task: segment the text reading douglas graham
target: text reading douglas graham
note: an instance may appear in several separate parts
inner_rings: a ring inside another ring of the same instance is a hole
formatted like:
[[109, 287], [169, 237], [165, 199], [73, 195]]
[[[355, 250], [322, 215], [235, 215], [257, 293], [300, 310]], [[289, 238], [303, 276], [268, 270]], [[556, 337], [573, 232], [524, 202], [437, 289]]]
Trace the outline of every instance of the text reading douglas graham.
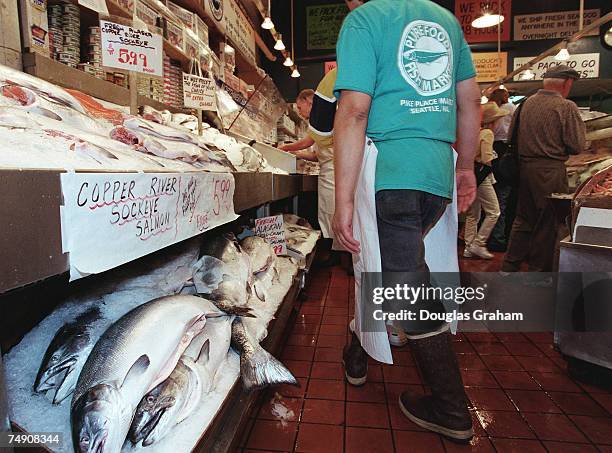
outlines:
[[[465, 302], [476, 301], [482, 302], [486, 296], [486, 285], [479, 287], [428, 287], [424, 285], [416, 286], [411, 286], [407, 284], [397, 284], [393, 287], [377, 287], [372, 289], [372, 302], [376, 305], [381, 305], [387, 301], [402, 301], [412, 305], [418, 302], [438, 300], [439, 301], [451, 301], [462, 306]], [[442, 313], [425, 310], [405, 309], [387, 312], [377, 308], [372, 313], [373, 318], [378, 321], [414, 321], [418, 320], [427, 321], [443, 321], [447, 322], [458, 321], [524, 321], [524, 314], [519, 312], [505, 312], [497, 310], [491, 312], [481, 309], [476, 309], [472, 311], [454, 311]]]

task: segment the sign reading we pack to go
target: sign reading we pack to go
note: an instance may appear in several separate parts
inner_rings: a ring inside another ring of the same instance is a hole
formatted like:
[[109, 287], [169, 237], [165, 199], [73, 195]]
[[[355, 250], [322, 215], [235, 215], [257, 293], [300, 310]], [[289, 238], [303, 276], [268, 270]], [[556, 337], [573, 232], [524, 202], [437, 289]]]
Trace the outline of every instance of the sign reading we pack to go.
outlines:
[[193, 75], [183, 73], [183, 84], [184, 106], [190, 108], [213, 111], [217, 111], [217, 108], [215, 94], [215, 83], [213, 79], [205, 78]]
[[287, 255], [287, 245], [285, 235], [283, 215], [281, 215], [266, 217], [255, 219], [255, 234], [265, 239], [273, 248], [276, 255]]
[[108, 67], [143, 73], [152, 76], [163, 77], [163, 44], [161, 36], [148, 31], [101, 20], [100, 22], [102, 53], [102, 65]]

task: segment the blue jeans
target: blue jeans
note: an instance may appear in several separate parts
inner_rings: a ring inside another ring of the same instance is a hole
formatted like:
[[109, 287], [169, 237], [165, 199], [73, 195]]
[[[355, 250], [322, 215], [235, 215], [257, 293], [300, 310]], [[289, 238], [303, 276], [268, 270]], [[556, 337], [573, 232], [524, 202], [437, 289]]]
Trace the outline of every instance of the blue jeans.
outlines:
[[[421, 191], [404, 189], [400, 190], [383, 190], [376, 193], [376, 204], [377, 220], [383, 277], [383, 286], [392, 288], [397, 284], [408, 284], [412, 286], [430, 285], [430, 273], [425, 258], [424, 236], [437, 222], [444, 212], [449, 201], [445, 198]], [[419, 301], [412, 305], [397, 301], [382, 309], [396, 312], [400, 309], [425, 310], [441, 313], [446, 311], [440, 301]], [[408, 334], [434, 332], [444, 323], [437, 321], [417, 321], [403, 321], [399, 323]], [[455, 249], [448, 253], [456, 253]]]

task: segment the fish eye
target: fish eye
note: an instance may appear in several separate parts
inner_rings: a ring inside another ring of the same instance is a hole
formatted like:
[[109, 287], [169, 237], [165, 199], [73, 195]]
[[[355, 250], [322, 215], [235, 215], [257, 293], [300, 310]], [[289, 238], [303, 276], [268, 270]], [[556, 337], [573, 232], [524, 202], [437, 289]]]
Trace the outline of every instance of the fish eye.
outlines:
[[83, 445], [88, 445], [90, 441], [89, 437], [85, 435], [86, 436], [81, 437], [80, 442]]
[[147, 396], [147, 401], [149, 404], [153, 404], [155, 401], [155, 397], [151, 395]]

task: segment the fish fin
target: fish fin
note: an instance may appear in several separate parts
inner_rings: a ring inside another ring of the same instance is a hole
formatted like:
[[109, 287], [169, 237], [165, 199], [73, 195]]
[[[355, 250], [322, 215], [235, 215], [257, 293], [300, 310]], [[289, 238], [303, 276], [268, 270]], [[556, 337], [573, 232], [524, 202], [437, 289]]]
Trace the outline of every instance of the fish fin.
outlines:
[[138, 381], [142, 374], [146, 372], [150, 364], [150, 359], [145, 353], [137, 359], [128, 371], [120, 386], [120, 388], [128, 387]]
[[38, 106], [32, 108], [31, 111], [38, 114], [52, 119], [58, 121], [62, 121], [62, 118], [51, 110]]
[[217, 289], [223, 280], [225, 263], [217, 258], [210, 256], [204, 256], [193, 265], [193, 280], [199, 293], [208, 294]]
[[201, 349], [199, 354], [196, 359], [196, 362], [202, 364], [206, 364], [210, 359], [210, 339], [207, 339], [204, 343]]
[[256, 316], [251, 313], [251, 308], [246, 306], [236, 306], [231, 304], [231, 302], [227, 302], [219, 300], [218, 301], [212, 300], [211, 301], [214, 305], [225, 314], [230, 315], [234, 315], [242, 317], [248, 317], [255, 318]]
[[265, 289], [261, 287], [262, 285], [257, 282], [255, 282], [253, 286], [255, 293], [259, 300], [265, 302], [266, 298], [266, 293]]
[[279, 361], [258, 344], [255, 344], [255, 351], [251, 354], [241, 354], [240, 361], [241, 375], [244, 388], [248, 390], [255, 389], [260, 389], [271, 385], [282, 384], [287, 384], [299, 386], [299, 383], [289, 370]]

